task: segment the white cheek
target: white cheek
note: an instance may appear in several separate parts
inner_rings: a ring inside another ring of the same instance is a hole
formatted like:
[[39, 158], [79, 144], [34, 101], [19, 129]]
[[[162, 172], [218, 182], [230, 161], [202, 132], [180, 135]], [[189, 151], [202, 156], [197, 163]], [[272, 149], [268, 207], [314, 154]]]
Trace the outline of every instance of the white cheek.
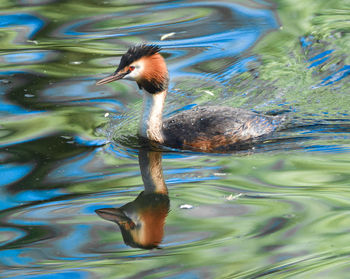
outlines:
[[131, 80], [136, 80], [140, 77], [142, 72], [143, 72], [144, 66], [144, 62], [143, 64], [140, 60], [139, 62], [135, 62], [137, 63], [133, 65], [135, 68], [132, 72], [125, 76], [124, 79]]
[[124, 77], [123, 79], [132, 80], [136, 80], [137, 78], [140, 74], [140, 70], [136, 68], [134, 70], [125, 76]]
[[137, 70], [135, 69], [125, 77], [128, 79], [133, 80], [135, 80], [137, 78], [138, 74], [137, 75]]

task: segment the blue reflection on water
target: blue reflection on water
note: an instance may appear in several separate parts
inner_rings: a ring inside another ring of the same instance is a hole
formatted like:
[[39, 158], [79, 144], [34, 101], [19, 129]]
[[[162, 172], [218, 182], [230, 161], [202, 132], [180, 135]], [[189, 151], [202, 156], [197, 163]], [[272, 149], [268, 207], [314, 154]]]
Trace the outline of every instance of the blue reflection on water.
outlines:
[[0, 28], [19, 26], [25, 26], [29, 28], [29, 33], [28, 31], [27, 38], [29, 39], [33, 37], [44, 25], [44, 21], [40, 19], [40, 18], [30, 14], [25, 14], [17, 13], [19, 14], [4, 15], [0, 15]]
[[33, 249], [24, 248], [22, 249], [1, 250], [0, 251], [0, 260], [3, 265], [8, 266], [23, 266], [30, 265], [33, 263], [34, 259], [29, 256], [28, 255], [28, 251]]
[[59, 189], [43, 190], [39, 190], [35, 189], [37, 190], [27, 190], [19, 193], [14, 196], [14, 198], [17, 202], [22, 203], [32, 202], [33, 201], [48, 200], [55, 197], [64, 195], [64, 193]]
[[32, 165], [20, 165], [9, 164], [5, 165], [0, 165], [0, 175], [1, 179], [0, 182], [0, 186], [4, 186], [15, 182], [24, 177], [28, 174], [30, 173], [34, 166]]
[[[8, 194], [8, 193], [0, 195], [0, 210], [4, 210], [9, 208], [14, 207], [32, 202], [38, 201], [49, 200], [56, 197], [64, 195], [65, 193], [58, 189], [46, 190], [39, 190], [35, 189], [37, 190], [25, 190], [13, 195]], [[18, 220], [13, 220], [12, 224], [13, 223], [20, 224], [22, 225], [27, 224], [26, 221]], [[0, 193], [3, 192], [1, 189]], [[32, 220], [31, 223], [33, 223]]]
[[20, 107], [13, 104], [7, 103], [5, 101], [1, 101], [3, 102], [0, 102], [0, 113], [3, 114], [10, 114], [8, 113], [17, 114], [21, 114], [26, 113], [28, 112], [24, 109]]
[[83, 271], [75, 270], [75, 271], [68, 272], [70, 271], [60, 272], [52, 272], [54, 273], [46, 272], [49, 274], [35, 275], [23, 275], [12, 277], [10, 278], [17, 279], [53, 279], [51, 278], [60, 279], [76, 279], [87, 278], [89, 277], [89, 273], [85, 271]]
[[93, 139], [95, 140], [90, 139], [86, 139], [80, 136], [75, 136], [74, 138], [74, 142], [80, 145], [87, 146], [95, 146], [97, 147], [106, 145], [108, 142], [108, 140], [106, 139]]
[[56, 245], [58, 251], [59, 250], [64, 254], [64, 260], [81, 260], [89, 256], [94, 255], [81, 252], [85, 249], [81, 249], [86, 245], [86, 241], [85, 237], [89, 236], [91, 228], [91, 225], [78, 224], [71, 227], [72, 230], [70, 232], [66, 237], [62, 238], [54, 244]]
[[328, 50], [326, 51], [325, 51], [309, 59], [309, 61], [312, 61], [317, 60], [329, 55], [330, 54], [335, 50]]
[[83, 178], [94, 176], [94, 175], [90, 173], [85, 170], [89, 164], [94, 162], [95, 156], [98, 149], [97, 149], [92, 152], [89, 152], [77, 155], [77, 156], [69, 158], [66, 162], [62, 162], [59, 168], [56, 169], [48, 175], [50, 180], [56, 180], [60, 181], [65, 180], [73, 181], [75, 179], [83, 180]]
[[224, 74], [218, 76], [218, 80], [222, 81], [223, 83], [224, 84], [225, 84], [224, 81], [228, 81], [234, 76], [238, 74], [246, 72], [248, 70], [246, 65], [249, 63], [256, 61], [256, 58], [252, 56], [240, 60], [226, 69]]
[[[142, 8], [142, 14], [153, 13], [182, 9], [195, 8], [195, 9], [206, 8], [212, 13], [217, 10], [220, 16], [222, 9], [232, 17], [232, 23], [226, 22], [233, 27], [228, 26], [212, 25], [208, 29], [201, 27], [203, 18], [199, 18], [183, 21], [167, 22], [134, 25], [130, 27], [114, 28], [108, 28], [106, 34], [104, 29], [95, 29], [88, 27], [96, 21], [106, 21], [111, 18], [118, 16], [128, 16], [128, 12], [120, 13], [120, 12], [97, 17], [92, 19], [84, 19], [63, 28], [57, 35], [72, 36], [83, 38], [98, 38], [102, 37], [107, 38], [113, 37], [117, 38], [126, 34], [130, 36], [140, 33], [139, 29], [144, 28], [142, 32], [149, 32], [155, 28], [163, 27], [165, 33], [169, 28], [169, 32], [177, 32], [177, 29], [181, 30], [187, 26], [192, 26], [193, 29], [198, 30], [193, 34], [199, 34], [187, 38], [179, 39], [175, 38], [165, 41], [151, 39], [150, 42], [155, 43], [172, 52], [176, 56], [182, 55], [186, 52], [179, 52], [178, 49], [183, 48], [203, 48], [202, 51], [188, 59], [184, 59], [170, 64], [169, 68], [173, 77], [179, 76], [184, 77], [184, 76], [201, 77], [204, 73], [194, 73], [188, 71], [188, 67], [197, 64], [211, 60], [236, 56], [241, 54], [250, 48], [266, 33], [279, 27], [275, 14], [272, 10], [264, 9], [256, 9], [247, 7], [233, 3], [203, 2], [188, 3], [184, 2], [177, 2], [175, 3], [162, 3]], [[221, 76], [218, 80], [222, 81], [229, 80], [234, 74], [245, 71], [247, 63], [255, 58], [248, 58], [239, 62], [238, 65], [228, 69], [230, 73]], [[216, 15], [209, 15], [207, 20], [221, 21]], [[133, 17], [137, 17], [137, 12], [133, 11]], [[239, 21], [239, 26], [235, 25]], [[85, 28], [89, 32], [84, 32]], [[177, 48], [177, 52], [173, 51]]]
[[70, 83], [56, 84], [41, 91], [40, 96], [47, 101], [52, 102], [58, 103], [62, 103], [66, 102], [70, 104], [86, 105], [89, 106], [99, 107], [109, 112], [118, 113], [122, 112], [124, 108], [123, 103], [117, 99], [107, 95], [105, 91], [101, 90], [91, 91], [91, 80], [85, 81], [80, 80], [78, 81], [74, 81]]
[[12, 184], [19, 181], [28, 175], [35, 168], [34, 164], [19, 165], [9, 164], [5, 164], [0, 166], [0, 175], [1, 179], [0, 184], [0, 210], [4, 210], [13, 207], [30, 202], [50, 199], [59, 196], [63, 194], [60, 190], [56, 189], [46, 190], [27, 190], [21, 191], [17, 193], [11, 194], [6, 192], [5, 186]]
[[[307, 48], [307, 47], [312, 45], [312, 42], [308, 40], [308, 38], [303, 36], [303, 37], [300, 38], [300, 42], [303, 48]], [[313, 39], [313, 36], [309, 36], [309, 39]]]
[[[24, 114], [29, 115], [29, 114], [33, 115], [34, 114], [38, 114], [38, 115], [42, 113], [42, 111], [33, 111], [25, 109], [17, 105], [16, 105], [9, 103], [1, 98], [0, 96], [0, 116], [6, 116], [10, 114], [13, 115], [19, 115]], [[15, 142], [12, 143], [15, 144]]]
[[325, 86], [333, 84], [333, 83], [341, 80], [350, 75], [350, 65], [344, 65], [343, 67], [334, 73], [330, 75], [323, 79], [323, 80], [320, 85], [324, 85]]
[[134, 176], [139, 175], [139, 170], [125, 171], [120, 173], [116, 172], [109, 173], [103, 170], [104, 164], [97, 158], [102, 149], [97, 148], [92, 151], [86, 152], [61, 162], [60, 166], [58, 167], [48, 174], [48, 178], [51, 184], [58, 181], [61, 182], [69, 181], [71, 183], [80, 183], [85, 181], [89, 181], [101, 179], [105, 179], [106, 180], [114, 177], [123, 176]]
[[[279, 27], [278, 23], [273, 12], [269, 10], [260, 10], [248, 8], [243, 6], [231, 3], [226, 3], [207, 2], [203, 3], [196, 3], [166, 4], [165, 8], [194, 7], [206, 6], [219, 7], [223, 7], [228, 9], [232, 12], [232, 17], [237, 17], [243, 26], [225, 30], [214, 30], [211, 34], [188, 38], [189, 39], [174, 39], [167, 41], [156, 41], [154, 42], [166, 48], [204, 47], [203, 51], [194, 56], [190, 59], [182, 60], [169, 66], [173, 77], [186, 75], [194, 77], [201, 77], [204, 73], [191, 73], [187, 71], [188, 67], [199, 63], [208, 61], [208, 59], [213, 60], [223, 58], [231, 58], [239, 55], [243, 53], [253, 46], [263, 35], [270, 31]], [[248, 57], [237, 62], [232, 66], [225, 70], [225, 74], [217, 77], [218, 80], [222, 82], [229, 80], [237, 73], [246, 71], [246, 63], [256, 59], [253, 57]], [[151, 8], [155, 10], [164, 9], [163, 5]]]
[[330, 145], [313, 145], [304, 147], [305, 151], [308, 152], [313, 152], [318, 151], [318, 152], [337, 153], [346, 153], [350, 151], [350, 148], [338, 145], [334, 145], [328, 144]]
[[[231, 57], [242, 53], [254, 45], [261, 35], [261, 31], [249, 29], [250, 30], [238, 30], [195, 38], [191, 39], [175, 40], [167, 42], [158, 42], [156, 43], [164, 47], [205, 47], [205, 50], [189, 59], [179, 61], [179, 62], [171, 64], [169, 67], [173, 77], [189, 75], [201, 77], [204, 73], [192, 73], [187, 71], [188, 67], [204, 62], [208, 61], [208, 57], [212, 60]], [[221, 81], [228, 80], [236, 73], [245, 71], [247, 62], [255, 61], [255, 57], [249, 57], [237, 62], [226, 70], [225, 68], [225, 74], [218, 78]], [[213, 42], [220, 45], [220, 50], [218, 46], [213, 47]]]
[[310, 68], [315, 67], [320, 65], [327, 61], [330, 57], [331, 56], [326, 56], [328, 57], [325, 57], [319, 60], [314, 62], [309, 66], [307, 67]]
[[166, 183], [170, 185], [171, 184], [178, 184], [194, 182], [198, 182], [212, 180], [216, 180], [220, 179], [219, 177], [215, 176], [207, 176], [205, 177], [198, 177], [194, 178], [190, 177], [186, 178], [174, 178], [168, 179], [167, 178]]
[[[321, 82], [311, 88], [317, 88], [320, 86], [326, 86], [334, 84], [334, 83], [342, 80], [350, 74], [350, 65], [343, 65], [341, 68], [334, 71], [334, 69], [330, 68], [331, 73], [327, 77], [323, 78]], [[332, 56], [336, 55], [335, 49], [329, 49], [331, 50], [326, 50], [319, 53], [307, 60], [312, 63], [307, 67], [310, 68], [320, 67], [315, 69], [321, 69]], [[299, 38], [302, 46], [307, 53], [308, 49], [312, 50], [314, 37], [312, 36], [305, 37]]]
[[54, 52], [52, 51], [46, 51], [43, 50], [39, 51], [23, 52], [19, 53], [19, 52], [2, 55], [2, 57], [7, 64], [13, 64], [30, 63], [32, 64], [47, 61], [50, 55], [54, 54]]

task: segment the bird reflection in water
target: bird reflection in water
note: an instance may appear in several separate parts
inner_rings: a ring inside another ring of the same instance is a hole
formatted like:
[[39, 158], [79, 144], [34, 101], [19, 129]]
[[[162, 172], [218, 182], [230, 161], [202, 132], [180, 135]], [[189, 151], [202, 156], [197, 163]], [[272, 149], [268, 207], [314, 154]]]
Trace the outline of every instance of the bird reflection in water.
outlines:
[[103, 219], [117, 223], [121, 231], [125, 244], [136, 248], [151, 249], [158, 248], [162, 240], [164, 233], [165, 220], [169, 210], [170, 203], [167, 188], [164, 181], [162, 166], [162, 153], [160, 152], [145, 150], [140, 150], [139, 155], [139, 162], [142, 178], [144, 185], [144, 189], [135, 200], [126, 204], [119, 208], [102, 208], [95, 211]]

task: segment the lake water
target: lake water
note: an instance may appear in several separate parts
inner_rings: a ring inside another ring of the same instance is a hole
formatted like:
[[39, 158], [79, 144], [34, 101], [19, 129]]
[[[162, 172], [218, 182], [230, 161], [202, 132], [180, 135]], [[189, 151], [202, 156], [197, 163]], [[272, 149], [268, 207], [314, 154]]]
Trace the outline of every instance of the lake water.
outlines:
[[[350, 48], [349, 1], [278, 0], [271, 2], [263, 0], [235, 1], [106, 1], [2, 0], [0, 16], [0, 194], [0, 278], [297, 278], [347, 278], [350, 271], [350, 109]], [[171, 77], [165, 115], [200, 104], [226, 105], [260, 112], [285, 114], [288, 119], [288, 127], [245, 149], [226, 154], [205, 154], [170, 149], [162, 152], [140, 151], [135, 139], [142, 97], [135, 83], [123, 81], [97, 87], [94, 82], [115, 70], [121, 56], [129, 46], [141, 42], [159, 44], [166, 59]], [[112, 217], [118, 219], [121, 225], [111, 222]]]

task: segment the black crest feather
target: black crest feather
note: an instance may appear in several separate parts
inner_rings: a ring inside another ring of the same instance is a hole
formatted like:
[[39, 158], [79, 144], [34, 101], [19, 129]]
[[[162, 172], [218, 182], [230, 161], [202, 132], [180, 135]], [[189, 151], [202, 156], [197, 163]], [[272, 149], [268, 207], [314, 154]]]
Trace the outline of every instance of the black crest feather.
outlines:
[[127, 51], [121, 58], [121, 60], [117, 70], [115, 71], [117, 72], [127, 66], [145, 56], [150, 56], [157, 53], [161, 50], [160, 46], [154, 45], [140, 44], [142, 45], [138, 45], [130, 47]]

